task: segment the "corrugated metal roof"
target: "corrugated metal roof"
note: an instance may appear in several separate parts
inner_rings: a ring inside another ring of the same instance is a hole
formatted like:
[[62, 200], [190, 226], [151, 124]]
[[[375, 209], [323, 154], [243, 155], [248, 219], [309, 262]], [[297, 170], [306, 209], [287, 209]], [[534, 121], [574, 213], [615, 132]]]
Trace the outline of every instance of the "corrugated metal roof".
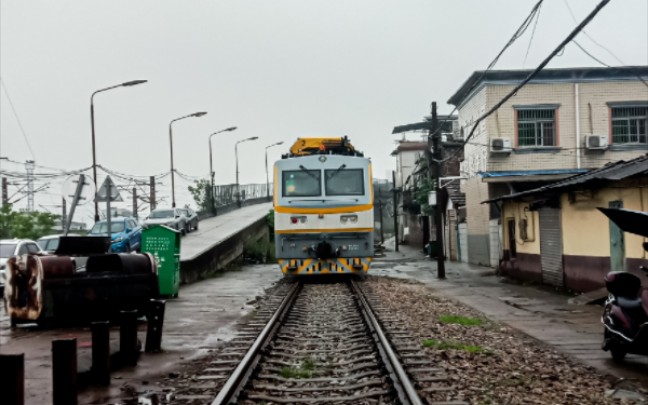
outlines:
[[589, 170], [585, 169], [549, 169], [547, 170], [537, 170], [515, 171], [502, 171], [484, 172], [480, 172], [479, 175], [484, 178], [508, 177], [517, 176], [527, 176], [548, 175], [571, 174], [578, 174], [585, 173]]
[[576, 175], [568, 178], [545, 186], [530, 190], [499, 197], [484, 202], [493, 202], [518, 198], [523, 196], [527, 196], [549, 192], [553, 192], [582, 185], [591, 184], [598, 182], [607, 182], [623, 180], [636, 175], [648, 175], [648, 155], [644, 155], [628, 161], [619, 161], [607, 164], [601, 168], [593, 169], [583, 174]]

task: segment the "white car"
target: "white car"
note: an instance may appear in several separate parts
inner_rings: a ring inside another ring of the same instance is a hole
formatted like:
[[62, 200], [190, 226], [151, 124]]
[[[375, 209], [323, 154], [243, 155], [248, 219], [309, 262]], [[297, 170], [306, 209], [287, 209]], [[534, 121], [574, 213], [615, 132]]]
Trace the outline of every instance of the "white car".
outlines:
[[178, 208], [160, 208], [152, 211], [143, 223], [143, 227], [147, 228], [153, 225], [164, 225], [179, 231], [184, 235], [186, 232], [186, 219]]
[[4, 291], [6, 264], [9, 258], [14, 256], [28, 254], [46, 254], [35, 241], [24, 239], [5, 239], [0, 241], [0, 289]]

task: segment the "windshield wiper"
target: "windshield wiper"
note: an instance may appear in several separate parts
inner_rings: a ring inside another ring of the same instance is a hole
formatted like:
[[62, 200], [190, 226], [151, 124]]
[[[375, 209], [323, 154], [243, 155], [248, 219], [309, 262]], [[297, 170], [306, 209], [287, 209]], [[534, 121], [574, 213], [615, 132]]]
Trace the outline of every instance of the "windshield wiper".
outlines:
[[329, 180], [336, 176], [340, 171], [346, 167], [346, 164], [342, 164], [335, 172], [331, 173], [328, 177]]
[[319, 178], [315, 175], [312, 172], [312, 171], [306, 168], [302, 165], [300, 165], [299, 168], [307, 173], [310, 177], [314, 178], [314, 179], [319, 181]]

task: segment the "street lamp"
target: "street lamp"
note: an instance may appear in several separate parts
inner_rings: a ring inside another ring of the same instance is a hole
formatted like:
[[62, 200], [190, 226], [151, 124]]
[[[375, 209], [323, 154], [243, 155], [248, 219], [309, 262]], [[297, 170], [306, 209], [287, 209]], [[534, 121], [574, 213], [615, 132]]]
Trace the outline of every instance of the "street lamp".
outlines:
[[279, 141], [281, 142], [274, 143], [265, 147], [265, 160], [266, 176], [267, 190], [266, 188], [267, 194], [267, 199], [270, 200], [270, 191], [269, 193], [270, 187], [269, 183], [268, 162], [268, 149], [275, 146], [282, 145], [284, 141]]
[[175, 195], [174, 172], [173, 150], [172, 135], [172, 126], [173, 122], [192, 117], [199, 117], [203, 116], [207, 114], [207, 112], [198, 112], [191, 114], [177, 118], [169, 122], [169, 128], [170, 152], [171, 179], [172, 187], [172, 208], [176, 208]]
[[[95, 188], [95, 190], [98, 190], [97, 183], [97, 173], [96, 156], [95, 137], [94, 114], [94, 106], [93, 102], [94, 96], [98, 93], [117, 88], [122, 87], [127, 87], [145, 83], [148, 81], [146, 80], [135, 80], [126, 82], [98, 90], [92, 93], [91, 98], [91, 119], [92, 141], [92, 156], [93, 162], [92, 166], [93, 170], [93, 177]], [[94, 203], [95, 217], [95, 222], [99, 221], [99, 213], [98, 202], [95, 197]]]
[[255, 136], [238, 141], [235, 145], [235, 151], [236, 173], [236, 185], [237, 203], [238, 207], [241, 207], [240, 191], [239, 176], [238, 155], [238, 144], [243, 142], [256, 140], [259, 138]]
[[214, 186], [214, 176], [215, 174], [213, 170], [212, 157], [212, 149], [211, 138], [215, 135], [225, 132], [230, 132], [236, 130], [237, 128], [235, 125], [234, 127], [230, 127], [216, 132], [209, 135], [209, 164], [210, 170], [211, 188], [209, 193], [210, 197], [211, 211], [216, 215], [215, 209]]

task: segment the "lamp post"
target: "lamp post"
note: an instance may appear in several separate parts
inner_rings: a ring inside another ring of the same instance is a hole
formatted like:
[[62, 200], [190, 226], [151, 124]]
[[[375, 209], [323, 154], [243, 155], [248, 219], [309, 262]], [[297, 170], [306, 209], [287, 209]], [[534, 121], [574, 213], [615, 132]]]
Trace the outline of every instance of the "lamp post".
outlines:
[[[93, 171], [93, 179], [95, 187], [95, 190], [98, 190], [97, 183], [97, 174], [96, 155], [95, 136], [94, 113], [94, 103], [93, 105], [94, 96], [98, 93], [117, 88], [122, 87], [127, 87], [145, 83], [148, 81], [146, 80], [134, 80], [132, 81], [126, 82], [116, 85], [100, 89], [92, 93], [91, 98], [91, 120], [92, 142], [92, 157], [93, 161], [92, 165]], [[94, 200], [95, 222], [99, 221], [99, 212], [98, 203], [96, 199]]]
[[203, 116], [207, 114], [207, 112], [197, 112], [195, 113], [180, 117], [170, 121], [169, 126], [170, 153], [171, 178], [172, 190], [172, 208], [176, 208], [175, 195], [174, 172], [173, 150], [172, 133], [172, 124], [177, 121], [187, 118], [194, 117], [199, 117]]
[[235, 145], [235, 151], [236, 173], [236, 181], [237, 207], [241, 207], [240, 189], [239, 178], [238, 154], [238, 144], [243, 142], [256, 140], [259, 138], [255, 136], [238, 141]]
[[209, 157], [210, 179], [211, 179], [210, 186], [210, 194], [209, 192], [211, 208], [212, 213], [216, 214], [215, 209], [214, 186], [214, 178], [215, 174], [213, 170], [212, 155], [212, 147], [211, 140], [214, 135], [225, 132], [230, 132], [236, 130], [237, 128], [236, 126], [230, 127], [216, 132], [209, 135], [208, 142], [209, 140]]
[[284, 141], [280, 141], [265, 147], [265, 162], [266, 174], [266, 178], [267, 190], [266, 188], [267, 194], [267, 199], [270, 200], [270, 194], [269, 189], [270, 191], [269, 181], [268, 160], [268, 149], [275, 146], [282, 145]]

